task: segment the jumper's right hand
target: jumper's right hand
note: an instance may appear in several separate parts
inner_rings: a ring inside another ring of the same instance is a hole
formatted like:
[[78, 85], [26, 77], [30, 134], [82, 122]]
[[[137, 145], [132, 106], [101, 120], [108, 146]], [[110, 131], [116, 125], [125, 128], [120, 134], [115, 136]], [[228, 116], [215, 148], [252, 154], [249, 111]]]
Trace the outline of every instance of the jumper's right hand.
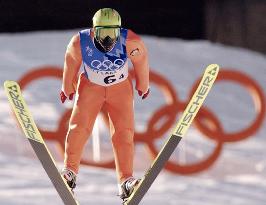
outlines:
[[[60, 93], [60, 99], [63, 104], [67, 98], [66, 94], [62, 91]], [[73, 100], [74, 93], [71, 93], [69, 96], [69, 100]]]

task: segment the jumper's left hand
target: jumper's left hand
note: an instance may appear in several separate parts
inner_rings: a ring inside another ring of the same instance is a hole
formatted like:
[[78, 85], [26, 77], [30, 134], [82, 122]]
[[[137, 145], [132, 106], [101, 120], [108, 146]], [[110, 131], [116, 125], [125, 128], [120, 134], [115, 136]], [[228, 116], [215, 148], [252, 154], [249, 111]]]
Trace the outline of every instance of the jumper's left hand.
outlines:
[[[60, 99], [63, 104], [67, 98], [68, 98], [64, 92], [62, 90], [60, 93]], [[74, 93], [71, 93], [69, 96], [69, 100], [73, 100]]]
[[150, 90], [149, 88], [146, 93], [143, 94], [143, 92], [139, 90], [138, 91], [139, 96], [141, 96], [143, 100], [144, 99], [147, 98], [148, 94], [149, 96]]

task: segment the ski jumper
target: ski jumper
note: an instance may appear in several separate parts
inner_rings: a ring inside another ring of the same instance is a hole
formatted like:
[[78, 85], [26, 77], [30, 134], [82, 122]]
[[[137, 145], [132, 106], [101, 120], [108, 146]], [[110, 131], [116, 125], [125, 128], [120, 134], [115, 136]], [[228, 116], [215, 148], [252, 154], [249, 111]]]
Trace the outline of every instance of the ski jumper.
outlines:
[[[100, 51], [95, 47], [93, 39], [93, 29], [86, 29], [73, 36], [66, 50], [64, 66], [62, 89], [68, 97], [71, 93], [76, 93], [76, 97], [69, 123], [69, 127], [66, 138], [65, 147], [65, 167], [78, 173], [81, 158], [84, 146], [88, 139], [92, 131], [95, 120], [103, 105], [109, 116], [111, 134], [118, 181], [122, 182], [133, 175], [134, 138], [134, 114], [133, 101], [134, 101], [132, 81], [128, 75], [128, 59], [130, 59], [134, 69], [136, 82], [135, 89], [146, 93], [149, 87], [149, 70], [147, 49], [140, 37], [130, 30], [121, 28], [121, 34], [114, 47], [111, 51], [105, 53]], [[78, 76], [81, 64], [83, 64], [84, 72]]]

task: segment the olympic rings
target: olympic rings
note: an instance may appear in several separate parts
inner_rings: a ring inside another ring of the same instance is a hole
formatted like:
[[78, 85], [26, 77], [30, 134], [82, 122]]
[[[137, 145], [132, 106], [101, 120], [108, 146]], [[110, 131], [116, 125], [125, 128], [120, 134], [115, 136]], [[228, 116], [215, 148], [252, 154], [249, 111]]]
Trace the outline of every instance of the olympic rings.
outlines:
[[[224, 143], [229, 142], [234, 142], [245, 139], [250, 136], [256, 133], [262, 125], [265, 115], [265, 96], [260, 86], [255, 81], [245, 74], [239, 71], [227, 70], [223, 68], [220, 72], [216, 81], [231, 81], [239, 84], [248, 90], [254, 101], [257, 115], [251, 125], [240, 131], [232, 133], [226, 133], [222, 125], [216, 115], [204, 106], [200, 110], [193, 123], [198, 130], [205, 136], [212, 140], [215, 144], [214, 148], [210, 154], [203, 159], [194, 163], [184, 164], [170, 160], [166, 164], [165, 168], [172, 172], [182, 174], [190, 174], [202, 171], [210, 167], [216, 161], [220, 154]], [[156, 145], [156, 141], [167, 133], [172, 126], [176, 123], [176, 118], [177, 114], [183, 111], [187, 103], [188, 102], [180, 102], [177, 96], [174, 88], [169, 82], [169, 81], [158, 74], [150, 70], [150, 82], [159, 88], [166, 98], [166, 105], [161, 107], [155, 111], [148, 121], [146, 129], [144, 132], [135, 131], [135, 143], [145, 143], [153, 160], [156, 157], [158, 153]], [[30, 83], [35, 80], [45, 77], [54, 77], [58, 79], [62, 79], [62, 68], [54, 66], [46, 66], [37, 68], [23, 76], [19, 81], [22, 91]], [[43, 136], [47, 140], [53, 140], [58, 142], [62, 154], [64, 153], [65, 137], [68, 127], [68, 121], [71, 113], [71, 109], [67, 109], [61, 118], [59, 122], [57, 130], [54, 132], [39, 129]], [[109, 168], [115, 168], [114, 159], [106, 162], [92, 162], [88, 160], [82, 160], [81, 163], [86, 165]], [[195, 82], [195, 83], [189, 93], [189, 100], [192, 95], [200, 79]], [[103, 108], [102, 113], [104, 117], [104, 122], [108, 125], [108, 118]], [[94, 65], [97, 69], [99, 65], [104, 67], [104, 69], [109, 69], [110, 65], [96, 64]], [[134, 79], [134, 73], [132, 69], [128, 72]], [[160, 126], [158, 126], [158, 122], [160, 122]], [[115, 65], [118, 66], [119, 62]]]
[[105, 60], [102, 62], [98, 60], [93, 60], [91, 63], [92, 68], [93, 68], [99, 71], [113, 71], [118, 69], [124, 64], [124, 60], [120, 59], [117, 59], [113, 62], [109, 60]]

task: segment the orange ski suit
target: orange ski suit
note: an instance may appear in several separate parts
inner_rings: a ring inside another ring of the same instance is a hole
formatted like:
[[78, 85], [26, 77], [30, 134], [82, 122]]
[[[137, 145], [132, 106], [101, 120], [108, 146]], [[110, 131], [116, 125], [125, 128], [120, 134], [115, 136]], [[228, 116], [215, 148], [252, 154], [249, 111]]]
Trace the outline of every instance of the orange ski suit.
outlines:
[[[78, 78], [78, 74], [82, 63], [82, 58], [79, 34], [75, 34], [72, 38], [66, 49], [62, 87], [62, 91], [68, 96], [73, 93], [77, 93], [73, 108], [65, 144], [65, 167], [77, 173], [78, 173], [81, 158], [84, 146], [91, 134], [95, 120], [103, 105], [108, 113], [111, 124], [111, 128], [112, 142], [118, 180], [120, 183], [133, 175], [133, 167], [134, 145], [133, 139], [134, 135], [134, 110], [133, 103], [134, 99], [132, 82], [130, 77], [123, 81], [113, 85], [107, 86], [99, 85], [90, 81], [83, 72]], [[148, 55], [146, 47], [140, 37], [132, 31], [128, 30], [126, 41], [126, 50], [127, 56], [131, 61], [134, 68], [136, 83], [135, 89], [140, 91], [145, 94], [149, 88], [149, 72]], [[90, 36], [93, 38], [93, 31]]]

